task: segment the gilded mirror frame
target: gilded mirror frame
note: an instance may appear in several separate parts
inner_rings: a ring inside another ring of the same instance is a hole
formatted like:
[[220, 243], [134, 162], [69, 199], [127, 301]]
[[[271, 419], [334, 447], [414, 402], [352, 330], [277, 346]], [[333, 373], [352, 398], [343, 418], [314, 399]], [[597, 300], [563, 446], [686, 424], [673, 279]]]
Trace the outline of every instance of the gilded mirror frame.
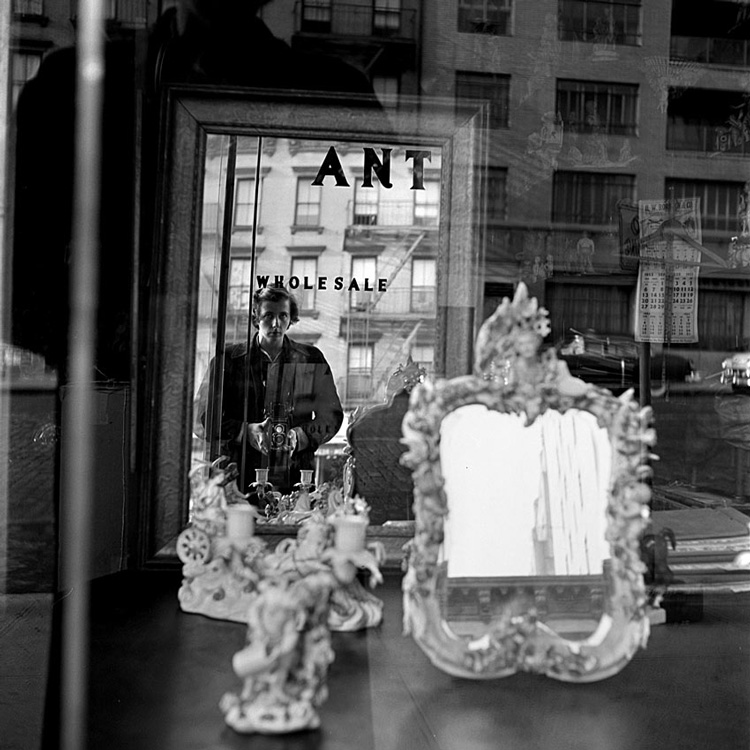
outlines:
[[[543, 674], [562, 681], [589, 682], [604, 679], [618, 673], [648, 640], [647, 598], [638, 541], [648, 521], [651, 491], [646, 481], [652, 472], [647, 462], [655, 440], [650, 407], [641, 408], [630, 391], [616, 398], [607, 390], [587, 383], [568, 392], [563, 381], [571, 378], [551, 348], [540, 357], [546, 374], [540, 383], [508, 383], [487, 374], [501, 355], [503, 307], [507, 311], [510, 301], [506, 298], [493, 316], [484, 323], [478, 338], [475, 374], [417, 385], [412, 393], [409, 409], [403, 421], [403, 441], [408, 448], [401, 461], [413, 470], [415, 536], [409, 544], [403, 585], [404, 631], [412, 636], [437, 668], [456, 676], [471, 678], [499, 678], [521, 671]], [[525, 413], [529, 423], [548, 410], [563, 412], [576, 408], [592, 414], [608, 435], [613, 452], [606, 510], [606, 536], [611, 552], [609, 591], [597, 630], [584, 640], [567, 640], [540, 621], [534, 611], [503, 618], [478, 638], [456, 635], [444, 618], [441, 606], [441, 550], [448, 507], [440, 454], [440, 427], [447, 414], [467, 405], [483, 405], [489, 410], [514, 414]], [[546, 312], [530, 299], [528, 318], [541, 322], [541, 335], [547, 333]], [[521, 282], [512, 305], [527, 294]]]
[[[140, 430], [143, 439], [139, 459], [139, 568], [179, 567], [174, 544], [188, 519], [191, 428], [194, 390], [194, 367], [203, 185], [208, 135], [255, 136], [356, 142], [379, 147], [395, 144], [441, 148], [442, 158], [438, 261], [436, 371], [445, 378], [470, 371], [476, 322], [474, 312], [480, 304], [481, 194], [487, 119], [486, 105], [449, 99], [405, 100], [397, 111], [384, 110], [374, 105], [372, 99], [324, 94], [191, 86], [168, 88], [162, 106], [162, 140], [160, 146], [160, 174], [155, 211], [154, 254], [141, 354], [146, 364], [141, 385]], [[277, 528], [282, 537], [297, 530]], [[407, 536], [397, 541], [398, 554]]]

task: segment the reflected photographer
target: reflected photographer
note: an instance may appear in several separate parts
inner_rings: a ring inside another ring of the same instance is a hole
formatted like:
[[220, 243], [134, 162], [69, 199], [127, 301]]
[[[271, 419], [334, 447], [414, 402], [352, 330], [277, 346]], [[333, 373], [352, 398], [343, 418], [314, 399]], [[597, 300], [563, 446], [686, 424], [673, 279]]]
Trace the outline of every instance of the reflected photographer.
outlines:
[[[319, 446], [333, 438], [343, 422], [343, 412], [329, 365], [319, 348], [293, 341], [287, 335], [288, 328], [298, 321], [298, 307], [294, 296], [283, 287], [266, 287], [254, 292], [251, 321], [256, 329], [248, 354], [246, 343], [231, 345], [225, 350], [220, 400], [221, 404], [220, 437], [221, 451], [241, 468], [238, 487], [245, 493], [250, 492], [257, 468], [269, 469], [268, 478], [277, 490], [287, 494], [300, 479], [300, 470], [314, 469], [315, 452]], [[198, 420], [207, 429], [209, 383], [215, 382], [216, 360], [213, 360], [199, 392]]]

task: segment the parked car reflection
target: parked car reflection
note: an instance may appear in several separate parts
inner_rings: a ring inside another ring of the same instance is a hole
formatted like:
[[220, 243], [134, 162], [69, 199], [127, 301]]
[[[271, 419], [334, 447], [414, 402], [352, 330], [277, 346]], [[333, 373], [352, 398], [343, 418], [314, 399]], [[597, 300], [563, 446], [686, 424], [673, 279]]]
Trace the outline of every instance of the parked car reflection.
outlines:
[[[586, 381], [608, 389], [616, 396], [630, 388], [639, 389], [639, 345], [632, 338], [622, 335], [610, 335], [589, 331], [584, 333], [571, 329], [569, 339], [558, 347], [558, 356], [567, 362], [571, 374]], [[690, 382], [694, 379], [693, 366], [689, 359], [681, 355], [652, 349], [650, 361], [651, 395], [659, 395], [668, 384]]]

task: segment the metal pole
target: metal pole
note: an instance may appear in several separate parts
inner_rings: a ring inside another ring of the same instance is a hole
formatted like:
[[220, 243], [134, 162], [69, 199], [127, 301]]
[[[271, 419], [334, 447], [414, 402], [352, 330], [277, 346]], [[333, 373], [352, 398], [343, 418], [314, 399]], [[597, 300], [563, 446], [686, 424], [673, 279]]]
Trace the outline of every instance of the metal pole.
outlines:
[[218, 458], [221, 441], [221, 422], [224, 374], [226, 341], [226, 324], [228, 300], [228, 290], [231, 262], [231, 252], [232, 230], [235, 206], [235, 195], [237, 136], [229, 136], [227, 166], [225, 181], [225, 193], [219, 275], [219, 292], [217, 306], [218, 311], [217, 320], [216, 347], [214, 355], [214, 365], [210, 382], [206, 426], [210, 426], [210, 455], [212, 460]]
[[247, 432], [245, 428], [249, 417], [249, 398], [251, 365], [250, 358], [250, 352], [254, 334], [252, 319], [253, 296], [255, 289], [255, 279], [257, 260], [257, 235], [259, 215], [260, 183], [262, 175], [261, 164], [263, 149], [263, 136], [258, 136], [257, 141], [257, 154], [255, 172], [253, 218], [251, 252], [250, 284], [248, 308], [248, 319], [246, 336], [245, 378], [243, 400], [243, 425], [241, 449], [240, 484], [240, 491], [245, 492], [248, 477], [247, 476], [246, 456], [247, 450]]
[[63, 514], [61, 561], [63, 575], [62, 586], [67, 595], [64, 601], [62, 625], [60, 747], [64, 750], [79, 750], [87, 745], [87, 692], [89, 644], [89, 600], [88, 593], [90, 570], [93, 446], [92, 424], [93, 410], [91, 381], [94, 368], [94, 350], [98, 279], [97, 255], [99, 242], [102, 101], [104, 74], [102, 8], [101, 0], [80, 0], [78, 10], [78, 40], [77, 44], [73, 227], [72, 238], [68, 369], [70, 381], [70, 418], [62, 447], [65, 482], [61, 495], [67, 504]]

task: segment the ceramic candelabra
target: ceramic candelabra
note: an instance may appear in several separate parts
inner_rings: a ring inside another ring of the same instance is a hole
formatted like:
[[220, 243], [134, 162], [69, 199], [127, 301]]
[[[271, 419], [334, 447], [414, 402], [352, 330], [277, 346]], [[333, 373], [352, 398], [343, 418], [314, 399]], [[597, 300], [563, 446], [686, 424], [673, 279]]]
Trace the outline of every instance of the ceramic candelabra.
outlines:
[[219, 704], [227, 724], [238, 732], [272, 734], [287, 733], [320, 726], [317, 710], [327, 697], [327, 670], [333, 659], [329, 622], [332, 603], [338, 592], [355, 583], [358, 569], [365, 568], [370, 572], [373, 583], [382, 580], [375, 555], [366, 548], [358, 526], [355, 534], [339, 531], [347, 525], [335, 525], [319, 512], [314, 512], [301, 525], [296, 539], [283, 540], [274, 551], [264, 556], [264, 577], [251, 596], [246, 644], [233, 658], [233, 670], [243, 684], [240, 693], [226, 693]]
[[258, 512], [242, 498], [239, 503], [229, 503], [227, 499], [229, 483], [236, 477], [235, 466], [222, 467], [220, 460], [211, 465], [206, 479], [204, 466], [191, 473], [191, 523], [178, 537], [176, 546], [177, 554], [183, 565], [183, 578], [178, 597], [181, 609], [186, 612], [201, 614], [218, 619], [245, 622], [251, 594], [255, 591], [263, 575], [262, 562], [266, 544], [253, 534]]
[[[383, 611], [383, 602], [364, 587], [357, 577], [341, 586], [332, 593], [328, 624], [332, 631], [354, 631], [379, 625], [382, 621]], [[369, 524], [369, 509], [365, 502], [359, 498], [347, 498], [342, 505], [329, 515], [329, 522], [334, 528], [334, 548], [343, 553], [360, 554], [363, 549], [379, 566], [385, 558], [385, 549], [381, 542], [366, 544], [366, 531]], [[372, 574], [371, 582], [379, 581], [381, 576]], [[367, 568], [365, 559], [361, 567]]]

